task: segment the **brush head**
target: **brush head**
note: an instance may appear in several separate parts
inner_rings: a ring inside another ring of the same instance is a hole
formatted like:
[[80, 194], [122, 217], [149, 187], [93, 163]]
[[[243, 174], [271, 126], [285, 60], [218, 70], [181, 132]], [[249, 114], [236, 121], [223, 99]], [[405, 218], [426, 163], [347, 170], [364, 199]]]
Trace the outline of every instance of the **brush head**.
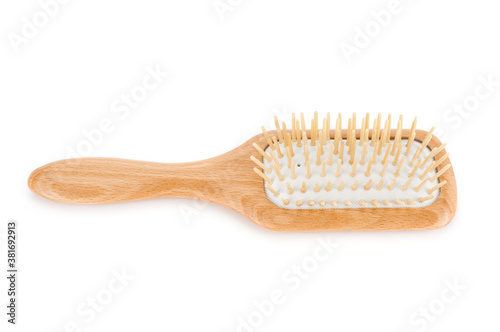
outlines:
[[316, 112], [309, 129], [302, 113], [298, 119], [293, 113], [290, 129], [275, 117], [276, 131], [269, 132], [263, 127], [263, 135], [267, 143], [265, 147], [254, 144], [255, 149], [262, 158], [251, 157], [255, 164], [254, 172], [263, 180], [263, 190], [268, 200], [281, 209], [288, 210], [351, 210], [351, 218], [356, 217], [356, 211], [395, 210], [405, 211], [423, 209], [430, 212], [444, 190], [455, 188], [454, 179], [450, 185], [452, 173], [448, 156], [442, 144], [433, 135], [434, 127], [428, 132], [416, 131], [417, 119], [413, 121], [411, 129], [403, 129], [403, 116], [399, 117], [394, 129], [391, 129], [392, 116], [383, 120], [380, 114], [375, 118], [371, 127], [369, 113], [361, 121], [361, 126], [357, 128], [355, 112], [348, 120], [347, 128], [343, 129], [341, 114], [336, 118], [334, 128], [330, 128], [330, 113], [323, 119], [321, 129]]

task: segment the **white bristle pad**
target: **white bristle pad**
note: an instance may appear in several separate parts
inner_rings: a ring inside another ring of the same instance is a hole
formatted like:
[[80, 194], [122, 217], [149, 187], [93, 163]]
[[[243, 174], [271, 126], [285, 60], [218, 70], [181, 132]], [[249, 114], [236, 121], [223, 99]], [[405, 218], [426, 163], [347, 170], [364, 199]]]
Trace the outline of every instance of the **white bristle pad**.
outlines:
[[[402, 149], [399, 160], [403, 157], [405, 161], [398, 177], [394, 175], [398, 167], [393, 165], [394, 156], [389, 155], [389, 162], [383, 177], [379, 175], [383, 168], [382, 160], [384, 159], [386, 148], [382, 148], [382, 154], [377, 156], [377, 162], [371, 166], [371, 173], [369, 177], [365, 176], [369, 160], [373, 155], [373, 148], [368, 141], [365, 165], [360, 164], [363, 148], [358, 145], [355, 152], [355, 157], [358, 161], [355, 177], [351, 176], [352, 165], [349, 164], [348, 145], [344, 152], [344, 160], [340, 177], [336, 177], [338, 155], [333, 154], [333, 165], [326, 165], [326, 177], [321, 176], [322, 165], [316, 165], [316, 150], [319, 143], [312, 147], [310, 139], [308, 143], [310, 164], [312, 177], [307, 180], [306, 176], [307, 168], [305, 164], [304, 147], [297, 147], [297, 142], [292, 142], [294, 154], [292, 160], [295, 164], [296, 180], [291, 179], [291, 170], [288, 166], [288, 161], [284, 148], [284, 144], [279, 144], [284, 156], [279, 160], [282, 167], [280, 171], [286, 179], [280, 181], [275, 171], [265, 175], [273, 180], [272, 188], [281, 194], [276, 196], [265, 187], [265, 192], [268, 199], [278, 206], [287, 209], [342, 209], [365, 208], [418, 208], [430, 205], [439, 197], [440, 189], [431, 193], [434, 197], [421, 203], [417, 200], [422, 197], [428, 196], [427, 190], [439, 183], [437, 178], [434, 182], [428, 181], [417, 192], [413, 189], [423, 182], [419, 177], [435, 159], [428, 161], [423, 169], [418, 168], [413, 180], [407, 190], [401, 189], [408, 180], [408, 174], [412, 171], [413, 167], [409, 165], [421, 143], [415, 140], [410, 151], [409, 156], [405, 156], [407, 139], [402, 139]], [[320, 160], [328, 159], [328, 147], [332, 141], [323, 146], [324, 152]], [[422, 152], [419, 158], [424, 160], [432, 151], [427, 147]], [[286, 182], [289, 182], [293, 190], [291, 196], [287, 191]], [[397, 180], [393, 189], [389, 191], [388, 187], [395, 177]], [[437, 173], [434, 169], [427, 173], [426, 177], [430, 178]], [[364, 187], [371, 178], [372, 182], [370, 190], [365, 190]], [[300, 190], [304, 181], [308, 189], [304, 194]], [[384, 185], [379, 191], [376, 187], [384, 177]], [[337, 190], [342, 178], [344, 180], [343, 191]], [[330, 179], [332, 190], [326, 192], [325, 188]], [[263, 163], [270, 168], [272, 163], [264, 159]], [[358, 179], [357, 190], [350, 189]], [[321, 188], [319, 192], [314, 191], [317, 182]], [[387, 206], [382, 203], [387, 199], [392, 206]], [[408, 199], [414, 200], [414, 204], [405, 204]], [[282, 198], [291, 201], [286, 206], [283, 202]], [[376, 207], [371, 202], [377, 200], [380, 207]], [[396, 205], [396, 200], [403, 201], [404, 205]], [[361, 205], [359, 201], [365, 201], [368, 206]], [[304, 203], [300, 206], [296, 205], [297, 200]], [[320, 206], [319, 201], [324, 201], [326, 205]], [[308, 206], [308, 201], [313, 201], [314, 205]], [[351, 201], [352, 205], [345, 205], [346, 201]], [[336, 206], [332, 205], [331, 201], [336, 201]], [[269, 153], [270, 147], [265, 150]]]

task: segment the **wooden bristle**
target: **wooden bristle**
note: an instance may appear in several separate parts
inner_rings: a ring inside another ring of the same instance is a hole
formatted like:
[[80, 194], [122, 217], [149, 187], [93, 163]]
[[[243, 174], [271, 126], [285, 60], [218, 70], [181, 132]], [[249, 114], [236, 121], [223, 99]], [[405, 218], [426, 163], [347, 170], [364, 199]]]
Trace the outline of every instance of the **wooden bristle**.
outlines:
[[326, 137], [328, 133], [327, 132], [327, 120], [325, 117], [323, 120], [323, 127], [321, 133], [321, 143], [324, 144], [326, 143], [327, 137]]
[[424, 179], [417, 187], [416, 186], [414, 190], [416, 191], [414, 192], [419, 192], [420, 190], [425, 184], [429, 179], [428, 178]]
[[441, 182], [433, 187], [427, 190], [427, 193], [430, 194], [435, 191], [447, 184], [447, 181], [445, 180], [442, 182]]
[[272, 172], [272, 169], [263, 164], [262, 162], [253, 156], [251, 156], [250, 159], [258, 166], [263, 169], [268, 174]]
[[[351, 166], [354, 163], [356, 147], [357, 145], [353, 142], [350, 147], [350, 151], [351, 157], [349, 163]], [[354, 138], [353, 141], [355, 141]]]
[[449, 164], [444, 167], [432, 177], [431, 177], [430, 181], [433, 182], [438, 178], [444, 174], [447, 170], [451, 168], [451, 164]]
[[290, 170], [291, 168], [291, 173], [290, 177], [293, 181], [294, 180], [297, 178], [295, 171], [295, 164], [293, 161], [291, 166]]
[[314, 123], [315, 139], [319, 138], [318, 137], [318, 126], [319, 124], [318, 113], [316, 110], [314, 113]]
[[404, 185], [403, 184], [402, 190], [405, 191], [407, 190], [412, 181], [413, 181], [414, 177], [410, 177]]
[[398, 177], [399, 176], [404, 163], [404, 159], [401, 159], [398, 165], [396, 172], [394, 174], [395, 177]]
[[376, 164], [377, 160], [378, 151], [380, 144], [378, 141], [375, 145], [375, 147], [373, 151], [373, 154], [372, 159], [374, 164]]
[[290, 134], [291, 133], [286, 133], [285, 140], [285, 145], [287, 149], [290, 149], [290, 154], [292, 158], [294, 155], [292, 141]]
[[377, 125], [377, 119], [375, 119], [373, 123], [373, 127], [371, 133], [371, 140], [370, 145], [374, 148], [377, 141], [377, 133], [376, 129]]
[[338, 159], [337, 163], [337, 167], [335, 175], [336, 177], [340, 177], [341, 175], [342, 159]]
[[[283, 153], [282, 155], [281, 149], [276, 137], [274, 135], [272, 138], [274, 146], [275, 146], [275, 150], [277, 154], [279, 159], [283, 158]], [[270, 152], [272, 152], [271, 150]]]
[[397, 180], [395, 177], [391, 182], [388, 187], [388, 190], [392, 191], [393, 190], [395, 185], [397, 181]]
[[[370, 123], [370, 113], [366, 113], [365, 118], [366, 121], [365, 122], [366, 127], [365, 130], [369, 129]], [[368, 139], [368, 136], [365, 138]]]
[[316, 130], [314, 122], [314, 120], [311, 120], [311, 130], [310, 145], [312, 146], [316, 146]]
[[371, 168], [373, 164], [373, 159], [370, 159], [368, 163], [367, 170], [366, 168], [365, 175], [367, 177], [369, 177], [371, 173]]
[[253, 143], [254, 148], [269, 162], [273, 161], [272, 160], [272, 158], [264, 151], [255, 143]]
[[419, 167], [420, 169], [424, 169], [425, 166], [429, 160], [431, 160], [437, 153], [438, 149], [436, 146], [431, 152], [421, 163]]
[[432, 195], [428, 195], [430, 196], [421, 197], [417, 200], [421, 203], [422, 203], [426, 201], [434, 198], [434, 196]]
[[331, 186], [331, 180], [328, 180], [328, 182], [325, 188], [325, 189], [327, 192], [331, 191], [332, 187]]
[[[416, 116], [412, 124], [412, 126], [410, 132], [410, 140], [411, 138], [411, 137], [415, 138], [416, 132], [417, 121], [417, 117]], [[409, 141], [407, 145], [407, 148], [411, 146], [410, 141]], [[411, 143], [413, 143], [413, 140], [411, 140]]]
[[285, 180], [285, 178], [281, 172], [279, 170], [276, 164], [274, 163], [272, 163], [272, 167], [275, 172], [277, 175], [279, 179], [279, 181], [281, 181]]
[[288, 163], [288, 168], [291, 168], [292, 162], [293, 164], [291, 152], [290, 150], [290, 147], [286, 147], [286, 152]]
[[354, 160], [352, 168], [351, 173], [350, 172], [351, 177], [355, 177], [356, 175], [356, 169], [358, 161], [359, 160], [355, 159]]
[[345, 142], [343, 141], [342, 140], [340, 147], [339, 156], [338, 156], [340, 160], [341, 160], [345, 159], [343, 158], [345, 146]]
[[378, 142], [380, 139], [380, 137], [381, 131], [380, 131], [382, 123], [382, 114], [380, 113], [378, 113], [377, 122], [377, 138], [376, 138]]
[[421, 160], [419, 160], [413, 168], [412, 170], [408, 175], [409, 178], [412, 178], [415, 174], [418, 168], [421, 163]]
[[359, 143], [358, 141], [359, 146], [363, 146], [365, 137], [364, 138], [365, 134], [366, 126], [366, 121], [364, 117], [362, 120], [360, 132], [360, 136]]
[[434, 162], [430, 164], [426, 169], [419, 177], [422, 181], [425, 177], [426, 177], [429, 172], [436, 167], [436, 162]]
[[321, 151], [320, 147], [322, 146], [320, 142], [317, 147], [316, 158], [316, 162], [314, 163], [318, 166], [321, 165]]
[[296, 133], [297, 147], [302, 147], [302, 143], [301, 136], [302, 131], [300, 129], [299, 120], [296, 120], [296, 126], [295, 124], [296, 129]]
[[326, 135], [327, 140], [330, 140], [332, 138], [331, 135], [331, 119], [330, 112], [328, 112], [327, 115], [327, 133], [326, 131], [327, 137]]
[[283, 143], [284, 141], [283, 135], [280, 126], [279, 121], [277, 116], [274, 116], [274, 118], [276, 129], [278, 134], [278, 138], [280, 143]]
[[329, 165], [333, 165], [333, 158], [334, 144], [332, 143], [331, 142], [329, 148], [327, 164]]
[[448, 158], [450, 154], [451, 153], [446, 153], [445, 155], [440, 158], [440, 159], [435, 162], [435, 167], [437, 167], [447, 159], [448, 159]]
[[388, 120], [386, 120], [385, 124], [384, 129], [382, 132], [381, 138], [378, 151], [377, 154], [380, 155], [382, 154], [382, 149], [386, 147], [385, 146], [387, 143], [387, 139], [388, 131], [387, 133], [388, 127]]
[[371, 179], [365, 184], [364, 189], [366, 190], [370, 190], [371, 188], [371, 184], [372, 186], [373, 180]]
[[394, 166], [398, 165], [398, 161], [401, 153], [402, 148], [402, 144], [399, 144], [398, 147], [394, 160], [392, 164]]
[[337, 189], [339, 190], [337, 191], [343, 191], [344, 189], [344, 179], [341, 179], [340, 183]]
[[413, 132], [410, 137], [406, 146], [407, 148], [406, 153], [405, 151], [405, 155], [407, 158], [410, 154], [412, 147], [416, 134]]
[[253, 168], [254, 172], [259, 175], [262, 179], [270, 184], [273, 184], [274, 182], [275, 181], [271, 179], [260, 170], [256, 168]]
[[446, 147], [447, 143], [445, 143], [440, 146], [441, 147], [435, 148], [434, 148], [430, 154], [423, 160], [420, 166], [420, 169], [424, 169], [426, 163], [438, 154]]
[[393, 144], [392, 141], [391, 141], [388, 146], [385, 153], [384, 157], [382, 161], [383, 164], [385, 164], [389, 158], [391, 148]]
[[311, 165], [310, 161], [307, 161], [306, 164], [307, 171], [305, 176], [308, 180], [309, 179], [312, 177], [311, 169]]
[[271, 148], [272, 149], [274, 150], [275, 148], [271, 139], [268, 132], [267, 131], [263, 125], [261, 128], [265, 138], [268, 144]]
[[274, 196], [277, 197], [279, 196], [279, 192], [277, 191], [273, 188], [271, 186], [269, 183], [266, 183], [265, 186], [271, 193], [273, 193]]
[[342, 140], [342, 128], [341, 130], [342, 125], [340, 115], [337, 119], [335, 133], [334, 141], [335, 145], [334, 153], [336, 156], [339, 152], [339, 147], [340, 143]]
[[306, 132], [306, 126], [304, 114], [301, 111], [300, 115], [301, 121], [301, 132]]
[[302, 137], [304, 148], [304, 155], [306, 163], [308, 160], [309, 162], [309, 152], [307, 136], [306, 132], [305, 131], [302, 133]]
[[421, 145], [421, 150], [423, 151], [427, 146], [430, 140], [432, 139], [434, 130], [435, 130], [435, 127], [432, 127], [430, 131], [428, 132]]
[[386, 159], [385, 164], [384, 162], [383, 167], [380, 173], [379, 172], [380, 176], [384, 176], [388, 165], [389, 163], [389, 159]]
[[279, 169], [283, 168], [282, 167], [282, 166], [279, 161], [275, 154], [270, 150], [269, 152], [271, 156], [271, 158], [273, 162], [278, 168]]
[[398, 127], [394, 141], [394, 143], [392, 146], [391, 155], [393, 156], [395, 155], [397, 150], [401, 144], [402, 130], [400, 127], [400, 124], [398, 124]]
[[365, 165], [366, 161], [365, 158], [366, 160], [367, 148], [367, 143], [365, 142], [364, 141], [363, 146], [362, 155], [360, 163], [361, 165]]

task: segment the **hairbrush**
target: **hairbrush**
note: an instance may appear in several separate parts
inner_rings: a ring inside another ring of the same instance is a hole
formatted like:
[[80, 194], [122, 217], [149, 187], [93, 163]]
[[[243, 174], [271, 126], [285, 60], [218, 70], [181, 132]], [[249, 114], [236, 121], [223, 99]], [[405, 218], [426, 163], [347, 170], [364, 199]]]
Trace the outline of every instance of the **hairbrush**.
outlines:
[[416, 129], [417, 119], [413, 121], [411, 129], [403, 129], [403, 116], [399, 117], [395, 129], [391, 129], [391, 115], [384, 121], [379, 113], [370, 129], [370, 114], [366, 114], [358, 129], [355, 112], [348, 120], [347, 128], [343, 129], [341, 114], [331, 123], [330, 113], [320, 122], [316, 111], [308, 130], [302, 112], [297, 119], [294, 113], [289, 126], [275, 118], [276, 130], [269, 131], [262, 127], [262, 132], [235, 149], [217, 157], [195, 162], [170, 164], [109, 158], [80, 158], [57, 161], [38, 168], [29, 177], [28, 184], [31, 190], [44, 198], [65, 203], [92, 204], [111, 203], [165, 197], [182, 197], [206, 200], [233, 209], [266, 229], [281, 231], [377, 230], [406, 230], [435, 229], [449, 224], [456, 211], [457, 194], [455, 178], [446, 147], [433, 135], [434, 127], [428, 132]]

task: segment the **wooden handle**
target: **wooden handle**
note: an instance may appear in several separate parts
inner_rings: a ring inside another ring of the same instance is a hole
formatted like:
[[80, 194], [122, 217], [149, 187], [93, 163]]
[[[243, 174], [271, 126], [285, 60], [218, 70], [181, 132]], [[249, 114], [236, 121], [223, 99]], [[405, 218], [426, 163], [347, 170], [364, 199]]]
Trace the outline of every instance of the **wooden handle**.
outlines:
[[167, 164], [108, 158], [82, 158], [57, 161], [36, 169], [30, 176], [28, 184], [32, 191], [48, 199], [60, 202], [86, 204], [110, 203], [164, 197], [182, 197], [202, 199], [212, 201], [212, 199], [220, 194], [221, 188], [216, 179], [210, 172], [210, 163], [202, 162]]

